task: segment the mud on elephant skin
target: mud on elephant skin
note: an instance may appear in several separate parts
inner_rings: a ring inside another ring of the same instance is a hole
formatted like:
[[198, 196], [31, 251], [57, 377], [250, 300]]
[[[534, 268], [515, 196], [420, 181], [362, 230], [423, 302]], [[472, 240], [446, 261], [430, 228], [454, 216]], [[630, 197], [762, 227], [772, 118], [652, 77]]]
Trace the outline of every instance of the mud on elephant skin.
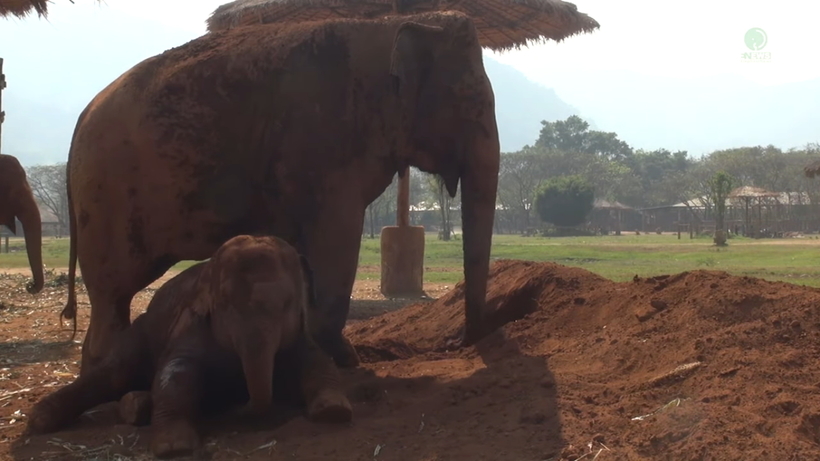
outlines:
[[27, 291], [32, 294], [40, 293], [44, 285], [44, 273], [42, 261], [42, 231], [41, 216], [31, 188], [28, 182], [26, 173], [17, 158], [10, 155], [0, 154], [0, 225], [7, 226], [12, 233], [17, 233], [15, 219], [19, 219], [23, 227], [27, 253], [34, 281], [26, 285]]
[[123, 334], [100, 365], [37, 403], [29, 414], [28, 430], [35, 434], [55, 431], [67, 425], [85, 411], [99, 404], [116, 400], [133, 391], [151, 391], [152, 450], [156, 456], [172, 456], [190, 452], [198, 446], [200, 439], [193, 423], [204, 402], [214, 404], [213, 400], [247, 396], [246, 413], [256, 415], [271, 410], [273, 367], [282, 358], [295, 365], [293, 373], [298, 374], [301, 392], [310, 420], [328, 422], [348, 422], [352, 414], [333, 361], [318, 348], [307, 333], [307, 308], [312, 298], [310, 284], [311, 268], [291, 245], [278, 238], [241, 235], [226, 242], [208, 261], [192, 266], [164, 284], [155, 294], [148, 307]]
[[472, 19], [454, 11], [367, 20], [346, 19], [240, 28], [206, 35], [137, 64], [100, 92], [79, 116], [67, 161], [71, 235], [69, 295], [64, 314], [76, 320], [74, 280], [78, 259], [91, 305], [91, 318], [83, 348], [81, 374], [90, 371], [129, 324], [130, 299], [178, 261], [207, 259], [221, 244], [237, 234], [261, 233], [283, 237], [310, 260], [315, 273], [317, 304], [310, 334], [340, 367], [357, 366], [359, 357], [343, 335], [357, 266], [365, 208], [409, 165], [442, 176], [451, 196], [461, 184], [466, 295], [466, 337], [468, 344], [485, 334], [483, 318], [499, 163], [499, 147], [492, 87], [483, 67], [482, 52]]

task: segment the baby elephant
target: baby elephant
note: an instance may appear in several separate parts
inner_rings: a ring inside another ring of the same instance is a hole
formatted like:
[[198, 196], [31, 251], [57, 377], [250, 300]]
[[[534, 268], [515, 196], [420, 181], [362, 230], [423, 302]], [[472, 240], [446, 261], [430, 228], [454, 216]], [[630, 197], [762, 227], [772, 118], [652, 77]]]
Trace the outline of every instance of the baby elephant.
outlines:
[[36, 404], [29, 415], [28, 430], [32, 433], [43, 433], [60, 429], [88, 409], [101, 403], [119, 399], [128, 392], [152, 390], [152, 451], [158, 458], [188, 454], [200, 445], [199, 436], [192, 424], [202, 404], [230, 395], [244, 381], [248, 398], [244, 413], [258, 415], [269, 411], [272, 404], [274, 365], [281, 357], [293, 357], [310, 419], [318, 421], [347, 422], [353, 413], [342, 389], [338, 371], [332, 361], [313, 342], [307, 330], [308, 304], [314, 302], [310, 267], [294, 248], [277, 237], [238, 236], [223, 244], [208, 261], [192, 266], [164, 284], [156, 293], [144, 314], [138, 317], [98, 368], [48, 396]]

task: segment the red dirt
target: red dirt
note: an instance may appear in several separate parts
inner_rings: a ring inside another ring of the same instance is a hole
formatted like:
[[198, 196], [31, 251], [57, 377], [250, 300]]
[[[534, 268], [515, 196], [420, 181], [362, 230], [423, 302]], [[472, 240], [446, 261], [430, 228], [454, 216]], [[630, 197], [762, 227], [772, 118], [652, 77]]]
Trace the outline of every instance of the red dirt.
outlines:
[[[253, 427], [235, 422], [206, 424], [206, 456], [215, 460], [246, 459], [432, 460], [591, 460], [600, 452], [596, 460], [820, 460], [820, 346], [820, 290], [703, 270], [617, 284], [580, 269], [545, 263], [500, 260], [493, 265], [488, 296], [494, 322], [505, 325], [474, 347], [447, 351], [463, 322], [463, 288], [461, 284], [435, 302], [413, 305], [372, 318], [360, 312], [346, 329], [365, 362], [359, 369], [344, 372], [354, 410], [354, 423], [346, 427], [314, 425], [297, 414], [286, 421]], [[2, 358], [14, 363], [0, 373], [0, 420], [6, 425], [16, 409], [26, 412], [33, 401], [52, 389], [36, 387], [71, 379], [53, 371], [57, 368], [76, 372], [77, 346], [16, 344], [33, 336], [68, 339], [65, 332], [52, 331], [64, 298], [63, 286], [45, 294], [47, 316], [33, 322], [14, 307], [0, 311], [0, 334], [4, 339]], [[17, 441], [22, 423], [0, 428], [0, 454], [16, 459], [86, 459], [98, 455], [132, 460], [144, 456], [148, 431], [115, 424], [116, 416], [104, 411], [88, 415], [74, 428], [52, 435]], [[20, 369], [30, 379], [4, 378]], [[87, 325], [87, 306], [82, 306], [81, 325]], [[632, 420], [669, 404], [644, 420]], [[34, 390], [8, 395], [19, 386]], [[9, 284], [0, 279], [0, 295]]]

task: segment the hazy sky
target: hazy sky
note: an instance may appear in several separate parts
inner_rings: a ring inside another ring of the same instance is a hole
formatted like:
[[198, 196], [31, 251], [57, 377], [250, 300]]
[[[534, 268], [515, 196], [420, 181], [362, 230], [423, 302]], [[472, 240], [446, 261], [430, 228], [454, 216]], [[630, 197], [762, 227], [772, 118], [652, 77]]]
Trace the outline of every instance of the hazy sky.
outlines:
[[[800, 0], [781, 0], [777, 2], [754, 0], [692, 0], [684, 1], [634, 0], [576, 0], [578, 9], [596, 19], [602, 26], [593, 33], [571, 37], [560, 43], [550, 43], [519, 51], [496, 54], [496, 58], [519, 69], [532, 79], [553, 86], [550, 76], [552, 69], [571, 68], [590, 71], [619, 69], [637, 72], [642, 74], [688, 78], [725, 74], [734, 74], [761, 84], [775, 84], [820, 78], [820, 68], [814, 60], [816, 39], [813, 31], [820, 12], [820, 2]], [[742, 63], [739, 55], [747, 50], [743, 38], [748, 29], [761, 28], [769, 35], [765, 51], [771, 51], [771, 63]]]
[[[618, 132], [629, 142], [649, 149], [668, 144], [702, 153], [730, 141], [701, 138], [703, 145], [687, 139], [669, 141], [668, 133], [649, 139], [646, 135], [665, 130], [680, 138], [688, 127], [703, 118], [701, 111], [717, 111], [708, 94], [728, 88], [743, 92], [744, 82], [719, 76], [738, 77], [759, 84], [774, 85], [820, 78], [820, 68], [815, 62], [814, 22], [820, 15], [820, 2], [801, 0], [762, 1], [758, 0], [690, 0], [685, 2], [662, 0], [575, 0], [578, 9], [598, 20], [602, 28], [592, 33], [509, 52], [488, 54], [520, 71], [530, 79], [553, 89], [562, 100], [581, 109], [581, 115], [596, 121], [605, 130]], [[49, 113], [55, 117], [72, 118], [98, 91], [138, 62], [204, 34], [206, 17], [224, 0], [106, 0], [101, 4], [93, 0], [53, 0], [48, 20], [35, 17], [0, 19], [0, 57], [6, 58], [5, 71], [9, 84], [7, 92], [48, 102]], [[762, 28], [767, 34], [771, 63], [742, 63], [741, 54], [747, 51], [743, 35], [751, 28]], [[636, 86], [642, 76], [662, 77], [654, 83], [685, 79], [670, 87], [687, 89], [703, 101], [693, 109], [673, 101], [675, 95]], [[782, 118], [792, 114], [803, 125], [814, 123], [800, 118], [791, 107], [807, 98], [794, 94], [781, 102], [779, 112], [764, 111], [758, 118]], [[693, 112], [673, 126], [648, 127], [652, 124], [637, 115], [687, 112]], [[731, 143], [766, 143], [751, 131], [732, 138]], [[636, 113], [627, 111], [644, 89], [650, 99]], [[804, 133], [787, 139], [788, 147], [811, 140]], [[43, 116], [43, 128], [57, 123]], [[42, 157], [59, 155], [53, 152], [42, 152]], [[786, 124], [781, 131], [790, 132], [792, 125]], [[42, 110], [29, 103], [29, 110]], [[58, 135], [70, 139], [70, 132]]]
[[[820, 77], [820, 68], [814, 61], [816, 37], [812, 36], [816, 19], [820, 14], [820, 2], [801, 0], [780, 0], [774, 3], [769, 0], [691, 0], [684, 2], [649, 0], [576, 0], [578, 9], [599, 21], [601, 28], [594, 33], [572, 37], [561, 43], [551, 43], [494, 55], [501, 61], [514, 66], [536, 81], [553, 86], [551, 75], [558, 74], [557, 69], [589, 70], [626, 69], [645, 74], [672, 75], [685, 78], [720, 74], [735, 74], [759, 83], [774, 84]], [[158, 22], [193, 38], [205, 32], [205, 18], [224, 0], [107, 0], [99, 5], [92, 0], [76, 0], [74, 5], [65, 0], [55, 0], [51, 7], [47, 26], [69, 34], [75, 25], [99, 24], [100, 29], [117, 13], [138, 16]], [[772, 63], [742, 64], [738, 55], [745, 50], [743, 35], [751, 27], [759, 27], [767, 32], [769, 41], [766, 50], [772, 52]], [[10, 19], [0, 20], [0, 28], [28, 28], [44, 26], [42, 19], [31, 17], [24, 20]], [[0, 43], [1, 54], [7, 44]], [[169, 47], [180, 43], [167, 43]]]

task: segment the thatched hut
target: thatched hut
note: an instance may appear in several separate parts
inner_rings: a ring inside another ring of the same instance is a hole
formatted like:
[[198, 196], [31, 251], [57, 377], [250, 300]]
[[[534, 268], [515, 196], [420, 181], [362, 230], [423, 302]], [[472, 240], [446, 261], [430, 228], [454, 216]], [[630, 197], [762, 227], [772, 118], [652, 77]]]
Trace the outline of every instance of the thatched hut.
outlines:
[[594, 200], [593, 209], [590, 215], [590, 223], [593, 228], [599, 228], [604, 232], [612, 231], [617, 235], [621, 235], [621, 231], [624, 226], [624, 213], [627, 213], [626, 228], [636, 228], [639, 221], [639, 216], [633, 208], [617, 201], [611, 201], [598, 198]]
[[207, 20], [208, 30], [212, 32], [241, 26], [279, 22], [294, 22], [322, 20], [347, 17], [372, 18], [396, 14], [407, 15], [431, 11], [460, 11], [470, 16], [475, 23], [481, 45], [496, 51], [511, 49], [551, 40], [560, 41], [575, 34], [591, 32], [600, 27], [598, 22], [584, 13], [579, 12], [574, 4], [558, 0], [374, 0], [366, 2], [351, 0], [322, 0], [316, 1], [294, 0], [236, 0], [218, 7]]
[[38, 16], [45, 17], [47, 14], [47, 0], [0, 0], [0, 17], [14, 16], [19, 18], [23, 18], [32, 13], [36, 13]]
[[[774, 218], [775, 226], [777, 228], [777, 218], [771, 214], [776, 212], [776, 208], [772, 208], [778, 204], [778, 199], [781, 194], [777, 192], [773, 192], [762, 188], [749, 186], [743, 186], [732, 190], [728, 195], [729, 200], [738, 200], [742, 202], [744, 210], [744, 233], [748, 236], [757, 236], [762, 230], [764, 226], [764, 217], [763, 208], [767, 208], [766, 218]], [[755, 206], [757, 209], [757, 219], [755, 224], [752, 220]]]
[[809, 178], [813, 178], [816, 176], [820, 176], [820, 160], [811, 163], [804, 168], [804, 172], [805, 176]]

